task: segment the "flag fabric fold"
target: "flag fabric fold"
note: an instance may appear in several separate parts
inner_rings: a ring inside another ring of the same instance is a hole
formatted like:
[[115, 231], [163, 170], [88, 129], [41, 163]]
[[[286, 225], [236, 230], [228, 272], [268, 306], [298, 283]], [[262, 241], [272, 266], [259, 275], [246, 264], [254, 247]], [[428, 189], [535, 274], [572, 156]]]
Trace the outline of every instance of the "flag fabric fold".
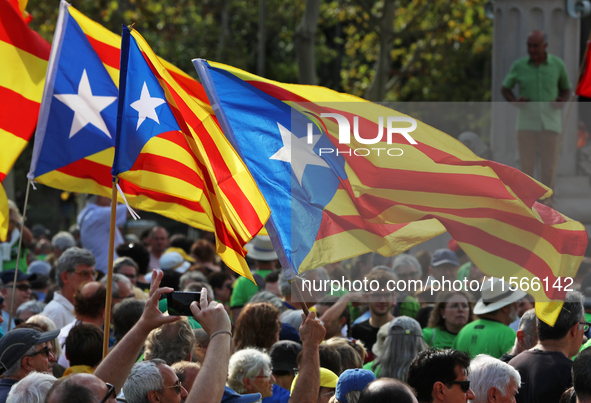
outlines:
[[[44, 79], [50, 52], [50, 44], [26, 25], [30, 19], [27, 12], [20, 9], [19, 1], [0, 0], [0, 59], [2, 63], [0, 70], [0, 143], [2, 147], [0, 151], [0, 184], [12, 168], [16, 160], [26, 146], [35, 129], [43, 90]], [[8, 227], [8, 204], [0, 202], [0, 240], [5, 240]], [[6, 194], [2, 188], [0, 198], [6, 201]]]
[[[137, 31], [123, 27], [121, 59], [121, 69], [115, 155], [112, 174], [150, 190], [198, 202], [216, 234], [217, 252], [227, 265], [238, 273], [254, 281], [244, 258], [246, 251], [243, 246], [259, 232], [270, 213], [266, 204], [252, 177], [209, 113], [197, 104], [172, 77]], [[159, 167], [162, 175], [159, 179], [154, 173]]]
[[[419, 121], [411, 136], [419, 144], [412, 144], [399, 134], [392, 135], [392, 145], [383, 141], [369, 146], [354, 138], [347, 144], [339, 142], [339, 129], [336, 119], [319, 116], [324, 113], [337, 114], [352, 124], [357, 118], [360, 136], [366, 142], [382, 129], [379, 117], [406, 117], [392, 109], [321, 87], [277, 83], [219, 63], [194, 60], [195, 65], [222, 128], [247, 165], [271, 208], [271, 218], [266, 226], [276, 246], [280, 248], [282, 261], [297, 273], [371, 251], [392, 256], [447, 230], [477, 266], [487, 274], [498, 277], [545, 278], [552, 284], [560, 277], [574, 277], [586, 248], [587, 236], [583, 225], [535, 201], [552, 194], [548, 188], [516, 169], [478, 158], [457, 140]], [[537, 301], [560, 301], [565, 295], [564, 289], [542, 287], [536, 291], [529, 290]], [[542, 319], [554, 324], [558, 303], [544, 309]], [[401, 150], [402, 155], [395, 157], [388, 155], [393, 150]], [[356, 151], [370, 148], [375, 151], [369, 153]]]
[[[30, 171], [28, 177], [40, 183], [66, 191], [95, 194], [110, 197], [112, 184], [111, 171], [114, 155], [121, 38], [85, 16], [62, 0], [49, 65]], [[199, 197], [186, 198], [160, 192], [149, 185], [154, 181], [168, 180], [177, 183], [179, 187], [200, 186], [200, 184], [176, 179], [184, 168], [180, 156], [173, 165], [155, 164], [154, 169], [145, 171], [143, 179], [135, 183], [124, 179], [120, 180], [120, 186], [130, 205], [138, 209], [154, 212], [212, 233], [215, 229], [199, 201]], [[206, 110], [210, 108], [201, 84], [169, 63], [161, 61], [177, 84], [190, 94], [190, 98]], [[155, 151], [143, 158], [157, 159], [163, 153], [187, 153], [164, 136], [159, 137], [160, 144], [149, 144]]]
[[576, 95], [591, 98], [591, 40], [587, 42], [587, 46], [585, 54], [585, 62], [581, 76], [578, 83], [575, 91]]

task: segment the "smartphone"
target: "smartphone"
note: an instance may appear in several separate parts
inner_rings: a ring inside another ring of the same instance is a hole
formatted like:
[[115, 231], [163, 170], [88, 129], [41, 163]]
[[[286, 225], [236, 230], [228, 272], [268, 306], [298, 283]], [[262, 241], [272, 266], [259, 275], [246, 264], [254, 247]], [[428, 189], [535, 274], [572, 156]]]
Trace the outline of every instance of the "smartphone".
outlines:
[[196, 300], [199, 305], [201, 293], [199, 292], [178, 292], [177, 291], [167, 294], [168, 313], [172, 316], [193, 316], [190, 307], [191, 303]]

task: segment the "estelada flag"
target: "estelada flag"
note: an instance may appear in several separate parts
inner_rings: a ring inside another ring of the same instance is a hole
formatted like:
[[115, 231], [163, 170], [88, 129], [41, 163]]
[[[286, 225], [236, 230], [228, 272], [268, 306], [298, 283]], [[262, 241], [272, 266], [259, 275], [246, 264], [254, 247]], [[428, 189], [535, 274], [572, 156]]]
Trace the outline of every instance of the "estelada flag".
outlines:
[[[114, 155], [121, 38], [85, 16], [62, 0], [53, 42], [51, 63], [48, 67], [46, 82], [40, 114], [30, 171], [27, 177], [48, 186], [72, 192], [95, 194], [110, 197], [112, 185], [111, 171]], [[143, 187], [122, 179], [120, 185], [130, 205], [138, 209], [155, 212], [170, 218], [211, 232], [215, 230], [203, 208], [196, 198], [184, 198], [156, 191], [151, 187]], [[201, 84], [167, 62], [161, 61], [177, 83], [190, 94], [192, 99], [206, 110], [211, 110]], [[160, 176], [171, 182], [174, 178], [162, 171], [162, 165], [158, 165], [151, 171], [145, 170], [144, 175], [151, 180]], [[194, 186], [182, 181], [177, 181], [178, 186]]]
[[[417, 120], [411, 143], [399, 130], [386, 133], [387, 120], [410, 118], [389, 108], [322, 87], [279, 83], [223, 64], [194, 59], [195, 65], [222, 128], [250, 170], [271, 209], [271, 218], [266, 226], [284, 264], [297, 273], [372, 251], [391, 256], [402, 252], [447, 230], [476, 265], [488, 275], [509, 278], [514, 276], [532, 281], [537, 277], [552, 285], [560, 277], [573, 277], [578, 269], [587, 245], [587, 234], [583, 225], [536, 201], [551, 194], [550, 189], [516, 169], [477, 157], [459, 141]], [[565, 294], [564, 287], [547, 287], [539, 284], [536, 290], [527, 289], [540, 301], [562, 301]], [[538, 309], [539, 317], [553, 325], [559, 312], [561, 302]], [[342, 125], [337, 118], [350, 124], [341, 134]], [[350, 137], [349, 142], [340, 142], [341, 136]]]
[[244, 258], [246, 254], [244, 245], [258, 233], [269, 216], [269, 209], [248, 170], [224, 136], [212, 116], [195, 102], [176, 82], [160, 62], [149, 46], [137, 31], [123, 27], [121, 53], [119, 97], [115, 152], [112, 174], [140, 187], [151, 191], [174, 196], [199, 203], [216, 234], [217, 253], [228, 266], [238, 273], [254, 281]]

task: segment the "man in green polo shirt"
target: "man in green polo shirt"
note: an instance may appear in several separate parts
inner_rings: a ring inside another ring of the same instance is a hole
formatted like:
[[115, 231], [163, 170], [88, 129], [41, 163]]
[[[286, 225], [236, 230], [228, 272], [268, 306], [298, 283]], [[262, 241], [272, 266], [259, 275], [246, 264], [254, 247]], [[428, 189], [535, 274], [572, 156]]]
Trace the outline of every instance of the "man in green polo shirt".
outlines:
[[[547, 45], [547, 35], [542, 31], [537, 30], [532, 32], [528, 37], [527, 42], [528, 55], [515, 61], [503, 83], [502, 93], [506, 100], [517, 106], [519, 110], [517, 129], [518, 133], [517, 139], [522, 171], [533, 177], [536, 155], [539, 148], [541, 163], [541, 181], [550, 188], [554, 188], [554, 176], [558, 149], [559, 133], [562, 133], [561, 104], [569, 99], [571, 86], [565, 68], [564, 62], [559, 58], [546, 52]], [[513, 94], [512, 89], [517, 83], [519, 87], [519, 97]]]

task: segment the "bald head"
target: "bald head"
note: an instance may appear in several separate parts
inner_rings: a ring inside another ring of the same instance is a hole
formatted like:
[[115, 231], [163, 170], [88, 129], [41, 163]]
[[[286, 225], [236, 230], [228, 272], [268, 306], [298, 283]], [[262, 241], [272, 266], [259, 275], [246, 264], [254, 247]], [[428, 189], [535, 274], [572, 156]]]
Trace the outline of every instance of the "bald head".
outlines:
[[534, 30], [529, 34], [527, 41], [527, 50], [529, 55], [532, 62], [536, 63], [540, 63], [546, 59], [546, 49], [548, 44], [547, 41], [548, 41], [546, 33], [540, 30]]
[[[65, 378], [62, 378], [54, 384], [47, 394], [46, 403], [96, 403], [96, 396], [101, 398], [107, 395], [109, 388], [104, 381], [93, 375], [89, 374], [73, 374]], [[107, 403], [116, 402], [114, 393], [108, 398]]]

